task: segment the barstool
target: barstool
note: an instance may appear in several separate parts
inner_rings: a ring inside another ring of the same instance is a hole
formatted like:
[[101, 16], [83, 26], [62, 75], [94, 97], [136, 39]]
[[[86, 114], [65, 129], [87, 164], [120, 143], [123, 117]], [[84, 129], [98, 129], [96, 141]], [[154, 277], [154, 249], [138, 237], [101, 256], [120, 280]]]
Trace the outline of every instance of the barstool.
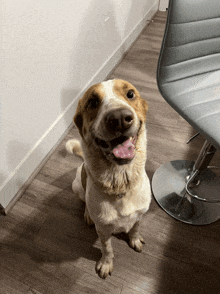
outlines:
[[171, 216], [183, 222], [196, 225], [203, 225], [212, 223], [220, 219], [220, 179], [209, 165], [214, 155], [220, 148], [220, 0], [169, 0], [167, 21], [157, 69], [157, 81], [159, 90], [164, 99], [199, 133], [204, 136], [206, 140], [198, 157], [195, 162], [184, 160], [175, 160], [160, 166], [153, 175], [152, 188], [154, 196], [159, 205]]

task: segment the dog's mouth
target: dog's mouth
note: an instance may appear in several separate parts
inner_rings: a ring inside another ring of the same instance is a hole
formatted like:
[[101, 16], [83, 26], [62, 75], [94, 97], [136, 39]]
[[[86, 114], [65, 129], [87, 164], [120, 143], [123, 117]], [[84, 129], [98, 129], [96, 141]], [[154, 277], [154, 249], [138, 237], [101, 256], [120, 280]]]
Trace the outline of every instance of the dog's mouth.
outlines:
[[131, 137], [121, 136], [114, 139], [110, 141], [105, 141], [101, 139], [96, 137], [95, 140], [96, 144], [101, 147], [101, 148], [104, 152], [107, 155], [111, 155], [115, 161], [121, 164], [127, 163], [133, 159], [135, 155], [135, 151], [137, 139], [137, 133], [135, 136]]

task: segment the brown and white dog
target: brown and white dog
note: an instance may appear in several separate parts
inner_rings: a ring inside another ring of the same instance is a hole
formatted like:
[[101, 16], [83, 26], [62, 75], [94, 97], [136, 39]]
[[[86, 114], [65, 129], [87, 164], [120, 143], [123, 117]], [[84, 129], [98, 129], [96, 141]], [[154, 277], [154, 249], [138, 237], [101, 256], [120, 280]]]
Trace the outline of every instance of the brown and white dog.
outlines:
[[72, 185], [73, 190], [85, 203], [85, 221], [90, 225], [94, 223], [97, 232], [102, 244], [102, 258], [96, 265], [96, 271], [101, 278], [105, 278], [113, 271], [113, 249], [111, 243], [111, 238], [112, 234], [123, 232], [128, 233], [130, 246], [136, 251], [141, 252], [143, 240], [139, 233], [139, 223], [142, 217], [147, 211], [150, 205], [151, 195], [150, 183], [145, 171], [146, 153], [146, 133], [145, 124], [147, 108], [147, 102], [141, 98], [135, 87], [126, 81], [120, 80], [110, 80], [95, 85], [88, 89], [78, 104], [74, 120], [82, 138], [81, 144], [76, 140], [69, 140], [66, 144], [67, 150], [72, 153], [74, 152], [84, 158], [84, 162], [77, 170], [76, 177]]

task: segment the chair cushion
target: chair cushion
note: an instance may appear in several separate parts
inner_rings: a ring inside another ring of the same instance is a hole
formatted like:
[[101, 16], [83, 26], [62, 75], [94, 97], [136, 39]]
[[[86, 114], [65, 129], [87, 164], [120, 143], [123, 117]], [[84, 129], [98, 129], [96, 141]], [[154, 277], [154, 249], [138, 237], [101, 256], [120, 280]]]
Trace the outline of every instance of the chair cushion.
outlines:
[[157, 79], [159, 90], [166, 101], [200, 133], [218, 149], [220, 149], [220, 0], [211, 0], [207, 1], [201, 0], [170, 0], [166, 27], [158, 65]]

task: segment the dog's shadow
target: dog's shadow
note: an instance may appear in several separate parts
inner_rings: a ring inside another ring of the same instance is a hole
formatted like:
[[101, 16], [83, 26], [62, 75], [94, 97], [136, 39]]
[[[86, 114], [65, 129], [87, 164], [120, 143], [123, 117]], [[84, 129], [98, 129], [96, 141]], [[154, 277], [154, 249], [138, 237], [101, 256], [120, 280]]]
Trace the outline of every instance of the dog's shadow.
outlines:
[[[92, 268], [101, 257], [100, 246], [95, 228], [91, 228], [86, 225], [84, 221], [84, 211], [85, 205], [73, 192], [71, 188], [71, 182], [66, 186], [67, 179], [71, 178], [73, 179], [76, 172], [76, 168], [58, 178], [50, 184], [39, 181], [39, 178], [42, 174], [37, 177], [23, 195], [21, 199], [7, 216], [1, 219], [1, 224], [7, 228], [7, 234], [1, 238], [0, 253], [0, 261], [10, 267], [10, 265], [16, 268], [15, 264], [19, 264], [19, 270], [22, 274], [27, 276], [32, 272], [36, 273], [37, 269], [48, 267], [56, 267], [67, 263], [69, 267], [77, 267], [76, 275], [71, 275], [71, 285], [74, 280], [79, 278], [83, 271], [77, 263], [81, 260], [85, 260], [91, 265], [89, 260], [93, 262]], [[61, 181], [66, 188], [61, 189], [59, 188]], [[18, 262], [12, 261], [13, 259]], [[19, 215], [19, 209], [21, 210]]]
[[[12, 273], [18, 276], [22, 281], [32, 279], [37, 275], [40, 281], [44, 279], [44, 274], [51, 276], [51, 284], [54, 279], [53, 272], [65, 273], [66, 284], [71, 285], [75, 284], [86, 272], [89, 274], [94, 273], [95, 264], [101, 257], [101, 243], [94, 227], [88, 227], [84, 220], [84, 213], [85, 205], [72, 190], [72, 182], [76, 175], [76, 167], [80, 165], [82, 160], [75, 156], [71, 156], [67, 155], [62, 143], [50, 160], [39, 173], [14, 207], [6, 217], [2, 217], [0, 221], [1, 227], [5, 228], [5, 233], [0, 238], [1, 242], [0, 247], [0, 263], [8, 268], [13, 268]], [[129, 243], [127, 234], [122, 233], [114, 236], [118, 239]], [[63, 168], [59, 163], [59, 157], [62, 158]]]

